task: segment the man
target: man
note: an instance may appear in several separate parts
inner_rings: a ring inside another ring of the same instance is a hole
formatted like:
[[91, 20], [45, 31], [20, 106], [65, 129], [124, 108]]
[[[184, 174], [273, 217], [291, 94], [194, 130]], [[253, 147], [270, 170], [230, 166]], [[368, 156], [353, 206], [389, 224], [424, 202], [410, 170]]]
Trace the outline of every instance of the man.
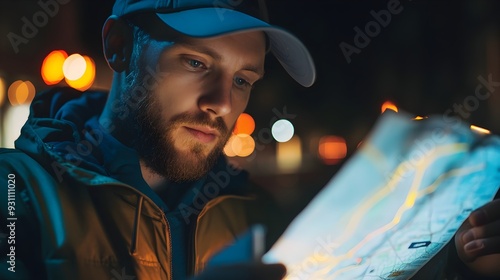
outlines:
[[82, 94], [67, 88], [55, 88], [38, 95], [32, 104], [31, 115], [15, 145], [16, 150], [2, 150], [0, 164], [3, 186], [7, 187], [2, 194], [2, 219], [12, 218], [2, 240], [2, 279], [184, 279], [196, 275], [201, 279], [281, 279], [285, 271], [282, 265], [247, 264], [217, 268], [205, 268], [214, 254], [230, 244], [252, 224], [264, 222], [260, 217], [274, 215], [274, 211], [258, 214], [267, 208], [246, 181], [246, 174], [229, 166], [221, 153], [239, 115], [244, 111], [255, 83], [263, 78], [266, 52], [271, 51], [298, 82], [309, 87], [315, 80], [314, 64], [306, 48], [292, 35], [257, 18], [266, 17], [262, 1], [196, 1], [116, 0], [112, 14], [103, 26], [103, 50], [109, 65], [115, 72], [109, 94], [91, 91]]
[[[83, 94], [67, 89], [53, 89], [38, 95], [32, 104], [31, 113], [14, 150], [3, 150], [0, 159], [2, 183], [8, 189], [0, 194], [13, 208], [1, 206], [2, 220], [10, 221], [1, 246], [6, 249], [1, 275], [8, 279], [185, 279], [194, 275], [198, 279], [281, 279], [285, 271], [283, 266], [251, 263], [214, 267], [206, 266], [213, 256], [232, 242], [252, 224], [262, 221], [262, 215], [255, 211], [253, 191], [245, 181], [245, 173], [228, 166], [220, 154], [237, 118], [247, 105], [253, 85], [263, 77], [265, 56], [269, 49], [300, 84], [308, 87], [314, 82], [315, 74], [312, 59], [302, 44], [287, 32], [256, 19], [264, 16], [261, 1], [186, 1], [118, 0], [103, 28], [103, 50], [109, 65], [115, 72], [109, 94], [90, 92]], [[476, 227], [499, 218], [488, 213], [487, 218], [470, 223]], [[496, 251], [476, 251], [475, 255], [459, 251], [461, 256], [475, 257]], [[484, 238], [481, 230], [475, 227], [473, 239]], [[498, 235], [494, 224], [489, 234]]]

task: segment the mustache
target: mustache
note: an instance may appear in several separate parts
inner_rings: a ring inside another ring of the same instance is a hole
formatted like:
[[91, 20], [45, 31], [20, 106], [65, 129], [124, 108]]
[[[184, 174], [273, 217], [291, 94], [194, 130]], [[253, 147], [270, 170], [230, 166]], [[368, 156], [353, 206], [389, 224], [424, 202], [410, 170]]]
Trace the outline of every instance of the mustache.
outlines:
[[211, 119], [208, 115], [203, 113], [195, 114], [186, 113], [182, 113], [172, 117], [170, 121], [172, 126], [176, 126], [182, 124], [190, 124], [203, 126], [207, 126], [213, 129], [217, 130], [223, 135], [227, 134], [229, 130], [222, 118], [218, 117], [215, 119]]

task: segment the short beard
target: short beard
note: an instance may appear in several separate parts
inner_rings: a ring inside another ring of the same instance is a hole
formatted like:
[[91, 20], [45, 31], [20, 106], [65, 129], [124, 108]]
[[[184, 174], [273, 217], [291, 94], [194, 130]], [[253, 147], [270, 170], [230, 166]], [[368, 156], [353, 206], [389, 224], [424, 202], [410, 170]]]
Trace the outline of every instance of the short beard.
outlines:
[[[162, 118], [161, 114], [162, 110], [161, 106], [153, 96], [151, 91], [146, 96], [140, 103], [137, 109], [136, 122], [138, 126], [138, 131], [133, 146], [136, 150], [146, 166], [159, 175], [164, 176], [167, 180], [175, 182], [195, 181], [207, 174], [222, 154], [223, 149], [231, 134], [231, 132], [220, 117], [213, 121], [206, 113], [193, 115], [186, 113], [182, 113], [175, 116], [166, 122]], [[201, 143], [185, 143], [190, 146], [188, 151], [180, 151], [175, 148], [174, 143], [174, 130], [185, 124], [207, 125], [217, 130], [220, 135], [215, 146], [205, 156], [205, 149]]]
[[[231, 132], [220, 117], [213, 120], [205, 113], [201, 112], [195, 115], [184, 113], [175, 116], [168, 120], [163, 120], [161, 113], [163, 109], [154, 94], [155, 85], [148, 87], [142, 82], [148, 73], [144, 70], [146, 66], [141, 55], [150, 38], [148, 34], [137, 29], [135, 36], [137, 44], [132, 54], [130, 69], [133, 69], [126, 78], [127, 83], [120, 103], [128, 107], [128, 104], [133, 104], [129, 116], [124, 120], [123, 127], [128, 139], [121, 139], [125, 144], [135, 149], [146, 166], [156, 173], [170, 181], [177, 182], [193, 181], [199, 179], [208, 173], [222, 153], [225, 144], [231, 136]], [[201, 143], [185, 143], [191, 146], [188, 152], [177, 150], [174, 145], [174, 131], [181, 124], [189, 124], [206, 125], [216, 129], [220, 135], [218, 141], [212, 150], [206, 155], [205, 149]]]

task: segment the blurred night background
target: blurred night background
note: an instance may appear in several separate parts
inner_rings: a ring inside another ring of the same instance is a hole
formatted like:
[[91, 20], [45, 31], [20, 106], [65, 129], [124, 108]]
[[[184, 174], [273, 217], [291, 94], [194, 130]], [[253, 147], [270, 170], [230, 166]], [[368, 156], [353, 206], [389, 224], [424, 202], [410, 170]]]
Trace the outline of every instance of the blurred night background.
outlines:
[[[299, 37], [309, 49], [315, 61], [318, 73], [316, 82], [311, 88], [303, 88], [291, 79], [271, 55], [266, 66], [267, 76], [256, 87], [246, 112], [255, 120], [255, 128], [251, 135], [256, 143], [250, 155], [230, 157], [232, 161], [249, 170], [256, 181], [261, 183], [278, 198], [283, 207], [291, 212], [297, 210], [324, 186], [354, 152], [380, 115], [382, 103], [389, 101], [399, 109], [415, 116], [442, 114], [449, 110], [469, 123], [488, 129], [494, 133], [500, 133], [500, 90], [493, 88], [489, 98], [478, 99], [475, 92], [477, 86], [481, 84], [478, 77], [500, 82], [500, 1], [489, 0], [423, 1], [411, 0], [360, 1], [324, 1], [268, 0], [268, 10], [272, 24], [284, 27]], [[112, 75], [103, 57], [101, 47], [101, 27], [111, 11], [112, 1], [56, 0], [1, 0], [0, 5], [0, 122], [1, 146], [11, 147], [13, 138], [26, 118], [25, 109], [29, 94], [24, 93], [21, 101], [14, 101], [16, 88], [11, 89], [14, 97], [8, 98], [9, 87], [17, 81], [24, 82], [22, 89], [34, 88], [36, 93], [52, 86], [66, 85], [65, 80], [53, 85], [47, 85], [41, 77], [42, 61], [53, 50], [64, 50], [68, 55], [76, 53], [90, 57], [95, 64], [95, 77], [90, 89], [109, 89]], [[280, 144], [269, 136], [273, 122], [284, 116], [294, 125], [294, 139]], [[24, 24], [38, 20], [36, 32], [13, 47], [13, 33], [22, 37]], [[383, 25], [376, 23], [374, 15], [388, 9], [397, 10]], [[367, 31], [373, 34], [360, 46], [356, 46], [357, 30]], [[43, 16], [44, 11], [40, 3], [57, 2], [57, 11]], [[341, 48], [341, 43], [358, 49], [349, 56], [350, 64]], [[464, 107], [467, 114], [454, 112], [458, 106]]]

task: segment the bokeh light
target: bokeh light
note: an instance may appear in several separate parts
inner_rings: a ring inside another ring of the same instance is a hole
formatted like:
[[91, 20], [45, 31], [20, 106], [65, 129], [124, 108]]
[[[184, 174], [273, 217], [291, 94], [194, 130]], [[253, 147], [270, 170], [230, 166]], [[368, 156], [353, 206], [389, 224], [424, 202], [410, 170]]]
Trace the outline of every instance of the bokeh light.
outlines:
[[394, 103], [390, 101], [387, 101], [383, 103], [381, 107], [381, 113], [385, 112], [387, 109], [392, 110], [395, 112], [398, 112], [398, 108], [397, 107]]
[[285, 119], [280, 119], [273, 124], [271, 130], [272, 135], [275, 140], [279, 142], [286, 142], [290, 140], [293, 137], [294, 133], [294, 128], [293, 124], [289, 121]]
[[25, 81], [17, 80], [10, 85], [8, 91], [8, 99], [12, 106], [16, 106], [17, 105], [30, 103], [33, 99], [35, 95], [35, 88], [33, 84], [29, 81]]
[[2, 147], [10, 148], [14, 148], [14, 141], [19, 137], [21, 128], [27, 120], [29, 113], [29, 104], [22, 104], [17, 106], [7, 107], [4, 117], [3, 121], [2, 142]]
[[4, 101], [5, 101], [6, 95], [6, 85], [4, 79], [0, 77], [0, 107], [2, 106]]
[[338, 136], [331, 135], [325, 136], [320, 138], [318, 149], [318, 154], [325, 164], [330, 165], [336, 164], [346, 157], [347, 153], [347, 147], [345, 139]]
[[226, 144], [223, 150], [224, 154], [229, 157], [235, 157], [236, 155], [236, 154], [233, 150], [232, 146], [234, 139], [238, 136], [233, 134], [234, 135], [231, 135]]
[[255, 143], [254, 138], [247, 134], [237, 134], [239, 135], [235, 135], [231, 144], [232, 150], [236, 155], [237, 156], [242, 157], [246, 157], [252, 154], [255, 148]]
[[289, 141], [283, 142], [277, 142], [277, 166], [280, 171], [286, 173], [293, 172], [297, 170], [301, 167], [302, 159], [302, 154], [301, 141], [298, 136], [293, 136]]
[[428, 117], [419, 116], [414, 117], [412, 120], [422, 120]]
[[87, 67], [85, 58], [81, 55], [79, 54], [73, 54], [68, 57], [65, 60], [63, 64], [63, 68], [62, 68], [64, 75], [67, 80], [76, 80], [82, 77], [84, 74]]
[[48, 85], [53, 85], [58, 83], [64, 79], [63, 66], [65, 61], [68, 56], [66, 52], [62, 50], [55, 50], [47, 55], [42, 63], [41, 71], [41, 75], [44, 82]]
[[233, 134], [246, 134], [251, 135], [253, 132], [255, 128], [255, 122], [252, 116], [247, 113], [242, 113], [238, 118], [235, 124], [234, 131], [233, 129]]
[[480, 127], [479, 127], [475, 125], [470, 125], [470, 129], [475, 132], [481, 134], [491, 134], [491, 131], [487, 129]]
[[78, 78], [73, 80], [66, 77], [65, 82], [70, 86], [81, 91], [84, 91], [91, 87], [94, 81], [96, 72], [95, 63], [90, 57], [86, 56], [81, 56], [84, 60], [85, 64], [84, 73]]

